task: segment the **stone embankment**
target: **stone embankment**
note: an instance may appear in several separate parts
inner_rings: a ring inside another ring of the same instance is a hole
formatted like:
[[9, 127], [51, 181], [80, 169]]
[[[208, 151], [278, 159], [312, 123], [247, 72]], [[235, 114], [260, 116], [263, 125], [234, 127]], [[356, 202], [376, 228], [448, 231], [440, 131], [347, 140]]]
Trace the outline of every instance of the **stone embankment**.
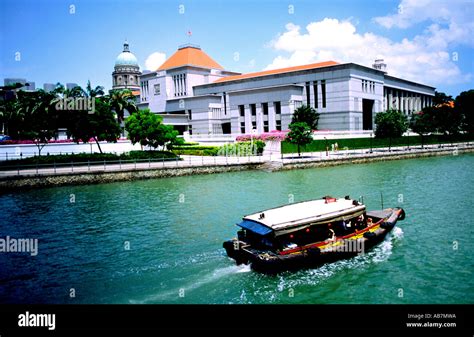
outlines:
[[322, 157], [288, 158], [247, 163], [230, 163], [226, 165], [213, 165], [211, 160], [208, 164], [184, 167], [143, 168], [109, 171], [72, 172], [57, 174], [28, 174], [5, 176], [0, 178], [0, 193], [35, 188], [74, 185], [99, 184], [104, 183], [130, 181], [144, 179], [151, 179], [191, 175], [230, 172], [249, 170], [262, 170], [268, 172], [297, 169], [334, 166], [348, 164], [357, 164], [384, 161], [451, 155], [474, 152], [474, 146], [466, 146], [457, 148], [441, 148], [405, 151], [364, 153], [356, 154], [342, 153], [338, 156], [332, 156], [328, 159]]

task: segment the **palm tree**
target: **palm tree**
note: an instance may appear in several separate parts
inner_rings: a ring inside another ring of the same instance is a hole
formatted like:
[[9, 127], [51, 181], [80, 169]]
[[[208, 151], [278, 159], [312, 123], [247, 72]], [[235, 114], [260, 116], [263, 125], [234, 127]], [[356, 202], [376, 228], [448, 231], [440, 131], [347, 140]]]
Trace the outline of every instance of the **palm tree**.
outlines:
[[97, 86], [94, 88], [93, 89], [89, 80], [88, 80], [86, 88], [86, 96], [90, 97], [103, 96], [104, 94], [104, 87], [102, 86]]
[[115, 112], [117, 116], [117, 120], [120, 125], [124, 119], [124, 113], [126, 109], [130, 113], [136, 112], [138, 109], [135, 101], [135, 97], [130, 90], [126, 89], [124, 90], [111, 90], [110, 92], [109, 101], [110, 105]]

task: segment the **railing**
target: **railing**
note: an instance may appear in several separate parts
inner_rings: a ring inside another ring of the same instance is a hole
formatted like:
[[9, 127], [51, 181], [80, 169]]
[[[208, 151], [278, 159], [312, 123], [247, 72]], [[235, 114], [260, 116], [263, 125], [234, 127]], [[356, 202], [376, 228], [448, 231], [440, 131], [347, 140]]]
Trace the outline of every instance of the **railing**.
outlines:
[[[60, 174], [81, 173], [105, 171], [110, 172], [137, 170], [177, 168], [184, 168], [208, 166], [221, 166], [247, 164], [258, 164], [271, 159], [271, 156], [249, 156], [245, 157], [229, 156], [184, 156], [180, 158], [157, 159], [111, 160], [91, 161], [59, 163], [54, 162], [46, 164], [22, 164], [0, 167], [0, 176], [39, 175], [51, 175]], [[272, 157], [276, 160], [276, 155]]]
[[344, 148], [337, 151], [329, 150], [330, 151], [308, 152], [302, 152], [300, 157], [297, 153], [283, 154], [281, 158], [283, 164], [288, 164], [304, 162], [331, 161], [346, 159], [353, 157], [378, 157], [387, 155], [390, 156], [395, 156], [401, 154], [432, 152], [435, 150], [439, 150], [452, 151], [452, 155], [457, 155], [459, 150], [470, 148], [474, 147], [474, 142], [462, 142], [464, 143], [444, 144], [436, 144], [424, 145], [423, 149], [421, 145], [411, 146], [404, 146], [392, 147], [389, 151], [389, 147], [374, 147], [371, 149], [352, 149]]
[[271, 153], [267, 155], [255, 156], [190, 156], [184, 155], [179, 158], [161, 159], [104, 160], [60, 163], [36, 164], [4, 166], [0, 166], [0, 177], [19, 176], [69, 174], [75, 174], [93, 172], [115, 172], [137, 170], [160, 169], [186, 168], [210, 166], [225, 166], [251, 164], [259, 164], [278, 161], [283, 164], [290, 164], [308, 162], [331, 161], [359, 157], [395, 156], [399, 154], [430, 152], [437, 150], [452, 151], [452, 155], [457, 155], [459, 150], [474, 148], [474, 142], [464, 142], [452, 144], [437, 144], [425, 145], [422, 150], [421, 145], [407, 147], [407, 146], [392, 147], [390, 151], [387, 147], [379, 148], [350, 150], [346, 148], [335, 151], [303, 152], [301, 158], [295, 153], [289, 154]]
[[[2, 154], [0, 154], [0, 162], [5, 161], [35, 157], [39, 155], [37, 151], [23, 151], [19, 153], [14, 153], [14, 154], [6, 152]], [[62, 151], [58, 152], [52, 151], [42, 151], [40, 156], [59, 155], [77, 155], [85, 153], [83, 152], [72, 152]], [[129, 151], [126, 150], [122, 151], [106, 152], [106, 154], [112, 154], [119, 155], [121, 154], [131, 152]], [[96, 153], [98, 152], [93, 152]]]

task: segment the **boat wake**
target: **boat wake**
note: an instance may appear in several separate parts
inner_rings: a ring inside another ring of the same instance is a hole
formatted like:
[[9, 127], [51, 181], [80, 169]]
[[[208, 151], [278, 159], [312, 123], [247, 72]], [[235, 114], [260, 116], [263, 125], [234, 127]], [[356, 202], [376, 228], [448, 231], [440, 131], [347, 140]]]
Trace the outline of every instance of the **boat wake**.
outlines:
[[249, 265], [233, 265], [231, 266], [218, 268], [210, 273], [206, 274], [201, 277], [199, 277], [199, 281], [194, 281], [186, 285], [170, 290], [162, 292], [148, 296], [144, 299], [140, 300], [129, 300], [129, 303], [134, 304], [166, 303], [175, 302], [178, 297], [180, 293], [184, 294], [208, 284], [213, 283], [221, 279], [233, 274], [250, 272], [251, 270]]
[[403, 238], [403, 230], [399, 227], [395, 227], [387, 236], [383, 242], [366, 253], [347, 260], [340, 260], [333, 263], [326, 264], [316, 269], [303, 270], [295, 273], [284, 273], [278, 276], [279, 277], [277, 290], [281, 292], [288, 291], [288, 289], [300, 286], [312, 286], [320, 284], [332, 277], [337, 275], [347, 270], [351, 270], [362, 269], [374, 263], [379, 263], [387, 260], [392, 254], [393, 245]]

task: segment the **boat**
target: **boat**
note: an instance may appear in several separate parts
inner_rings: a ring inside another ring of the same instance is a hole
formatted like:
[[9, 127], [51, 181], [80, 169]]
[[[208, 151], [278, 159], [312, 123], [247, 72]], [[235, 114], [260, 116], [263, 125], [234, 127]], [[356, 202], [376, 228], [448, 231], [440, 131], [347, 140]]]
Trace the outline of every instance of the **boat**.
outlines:
[[362, 254], [384, 240], [386, 236], [394, 227], [398, 220], [405, 219], [405, 211], [399, 207], [368, 211], [362, 200], [354, 200], [347, 196], [343, 198], [335, 198], [328, 195], [320, 199], [299, 202], [257, 212], [243, 217], [242, 221], [236, 225], [240, 227], [237, 233], [237, 238], [223, 242], [223, 246], [228, 256], [236, 261], [236, 265], [245, 264], [250, 265], [251, 269], [261, 273], [274, 274], [279, 272], [318, 267], [323, 264], [353, 257]]

